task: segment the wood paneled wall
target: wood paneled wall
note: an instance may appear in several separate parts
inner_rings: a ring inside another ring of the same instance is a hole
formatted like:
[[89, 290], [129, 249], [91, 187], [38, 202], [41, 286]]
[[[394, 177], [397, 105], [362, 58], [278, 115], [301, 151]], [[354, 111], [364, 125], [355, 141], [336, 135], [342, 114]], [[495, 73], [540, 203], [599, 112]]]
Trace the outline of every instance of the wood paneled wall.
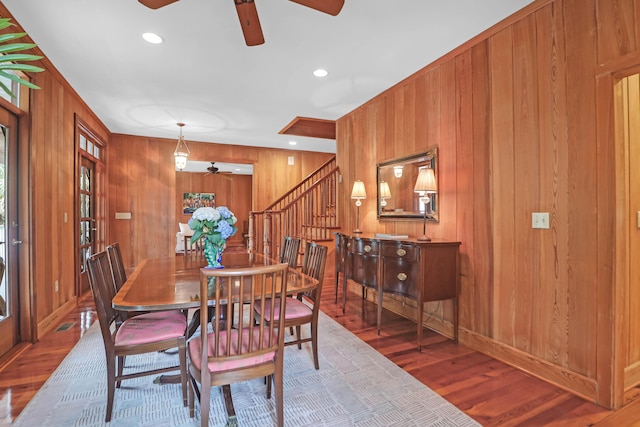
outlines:
[[[211, 174], [183, 172], [177, 172], [176, 177], [176, 184], [177, 196], [175, 202], [176, 217], [178, 222], [187, 223], [191, 217], [191, 214], [183, 214], [182, 193], [198, 192], [215, 194], [215, 206], [228, 206], [234, 213], [238, 221], [236, 225], [238, 232], [228, 240], [229, 244], [242, 244], [243, 221], [248, 220], [252, 199], [252, 175], [220, 174]], [[178, 231], [176, 223], [175, 231]]]
[[[237, 215], [241, 233], [242, 221], [248, 218], [248, 211], [262, 209], [279, 197], [330, 158], [334, 154], [284, 150], [187, 141], [192, 160], [240, 163], [254, 163], [254, 173], [251, 185], [251, 177], [235, 178], [228, 175], [201, 176], [175, 171], [173, 156], [176, 140], [113, 134], [110, 141], [108, 161], [109, 191], [109, 234], [111, 242], [119, 241], [126, 268], [135, 267], [142, 259], [173, 255], [175, 251], [175, 235], [178, 230], [178, 223], [190, 219], [180, 211], [184, 191], [210, 191], [216, 193], [216, 204], [228, 206]], [[115, 212], [131, 212], [132, 220], [115, 220]], [[288, 165], [288, 156], [294, 156], [294, 165]]]
[[[626, 67], [640, 63], [638, 45], [640, 2], [636, 0], [539, 0], [338, 120], [337, 127], [337, 159], [344, 178], [340, 187], [342, 211], [340, 222], [347, 230], [355, 226], [355, 209], [349, 195], [353, 180], [362, 179], [370, 193], [375, 194], [375, 164], [388, 159], [409, 155], [439, 144], [440, 223], [427, 225], [429, 236], [461, 241], [461, 338], [462, 342], [607, 406], [620, 406], [622, 387], [616, 382], [623, 365], [613, 363], [621, 346], [613, 326], [616, 285], [614, 278], [615, 215], [629, 215], [616, 208], [614, 144], [608, 137], [613, 87], [596, 88], [596, 76], [624, 58]], [[378, 221], [375, 214], [375, 198], [368, 198], [361, 208], [361, 228], [369, 232], [421, 233], [421, 222]], [[531, 229], [531, 212], [550, 212], [550, 229]], [[426, 311], [449, 322], [451, 313], [447, 306], [426, 305]]]
[[[31, 294], [32, 304], [26, 310], [34, 312], [35, 324], [31, 332], [23, 331], [23, 338], [36, 337], [53, 327], [66, 312], [74, 306], [77, 298], [75, 286], [76, 256], [74, 249], [76, 237], [74, 224], [76, 179], [75, 116], [81, 118], [105, 143], [109, 142], [109, 132], [49, 62], [45, 60], [42, 64], [47, 71], [33, 75], [33, 81], [42, 88], [31, 92], [30, 112], [20, 118], [21, 134], [21, 155], [27, 168], [21, 171], [21, 181], [29, 196], [21, 213], [20, 235], [24, 248], [21, 252], [21, 261], [27, 264], [28, 273], [21, 273], [21, 299], [24, 304]], [[55, 281], [59, 282], [59, 291], [55, 291]]]

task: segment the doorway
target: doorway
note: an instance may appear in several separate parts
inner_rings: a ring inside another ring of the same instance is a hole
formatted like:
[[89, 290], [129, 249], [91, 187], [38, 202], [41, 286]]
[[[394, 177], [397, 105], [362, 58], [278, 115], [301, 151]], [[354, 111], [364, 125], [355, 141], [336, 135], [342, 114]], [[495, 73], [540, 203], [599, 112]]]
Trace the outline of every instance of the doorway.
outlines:
[[18, 169], [17, 118], [5, 109], [0, 108], [0, 356], [4, 355], [21, 341], [20, 330], [20, 319], [19, 288], [18, 247], [21, 243], [20, 238], [20, 229], [18, 221]]
[[77, 264], [78, 268], [77, 295], [82, 295], [90, 291], [90, 287], [86, 267], [86, 261], [92, 255], [103, 249], [106, 235], [106, 207], [104, 185], [104, 165], [103, 161], [104, 145], [100, 139], [95, 136], [82, 121], [77, 120], [77, 140], [79, 157], [77, 186], [77, 208], [76, 213], [78, 234], [77, 239]]

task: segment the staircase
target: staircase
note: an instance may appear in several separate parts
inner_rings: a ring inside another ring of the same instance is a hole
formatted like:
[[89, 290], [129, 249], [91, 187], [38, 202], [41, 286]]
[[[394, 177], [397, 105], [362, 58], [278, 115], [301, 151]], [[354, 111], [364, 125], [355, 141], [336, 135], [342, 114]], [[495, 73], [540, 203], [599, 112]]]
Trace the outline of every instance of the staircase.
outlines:
[[300, 250], [304, 251], [307, 241], [321, 242], [334, 240], [333, 232], [340, 228], [337, 224], [337, 210], [336, 201], [338, 171], [335, 155], [288, 192], [262, 211], [251, 211], [249, 218], [249, 229], [248, 248], [250, 253], [261, 253], [267, 256], [277, 257], [280, 252], [280, 247], [285, 236], [300, 238]]

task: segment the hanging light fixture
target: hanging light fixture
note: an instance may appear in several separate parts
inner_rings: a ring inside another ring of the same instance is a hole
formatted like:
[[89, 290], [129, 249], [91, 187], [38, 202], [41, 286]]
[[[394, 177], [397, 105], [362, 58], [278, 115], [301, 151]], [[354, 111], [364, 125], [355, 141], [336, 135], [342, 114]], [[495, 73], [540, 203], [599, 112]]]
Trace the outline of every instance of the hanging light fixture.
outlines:
[[187, 163], [187, 159], [190, 153], [186, 143], [182, 134], [182, 127], [186, 125], [183, 123], [177, 123], [180, 129], [180, 133], [179, 137], [174, 153], [175, 161], [175, 165], [178, 170], [181, 170], [185, 168]]

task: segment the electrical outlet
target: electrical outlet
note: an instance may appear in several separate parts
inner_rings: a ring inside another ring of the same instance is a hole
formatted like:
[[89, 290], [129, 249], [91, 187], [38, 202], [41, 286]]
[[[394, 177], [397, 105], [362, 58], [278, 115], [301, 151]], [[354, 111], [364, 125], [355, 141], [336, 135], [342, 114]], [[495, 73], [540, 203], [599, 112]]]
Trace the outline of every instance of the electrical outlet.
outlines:
[[548, 229], [549, 227], [549, 213], [547, 212], [533, 212], [532, 215], [532, 228], [537, 229]]
[[59, 292], [59, 282], [57, 279], [54, 283], [54, 288], [55, 292]]

